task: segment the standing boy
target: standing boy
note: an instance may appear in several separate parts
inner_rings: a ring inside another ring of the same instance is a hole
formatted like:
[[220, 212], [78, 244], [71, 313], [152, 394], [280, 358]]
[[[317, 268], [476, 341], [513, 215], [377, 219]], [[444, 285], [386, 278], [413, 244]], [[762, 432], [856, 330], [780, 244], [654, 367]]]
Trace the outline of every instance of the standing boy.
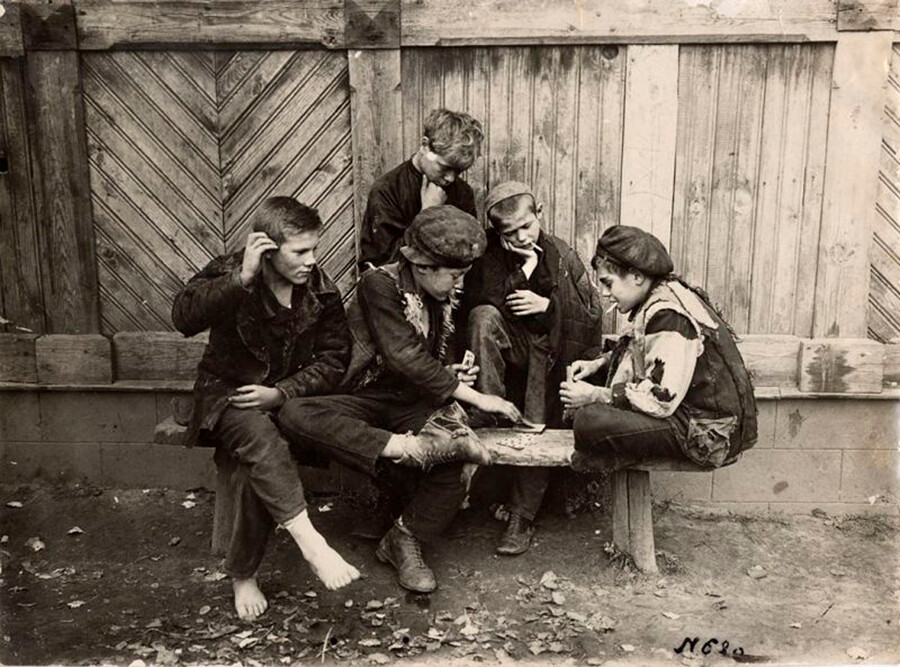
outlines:
[[[524, 387], [523, 403], [525, 420], [561, 427], [562, 412], [557, 389], [564, 377], [566, 365], [584, 356], [590, 347], [599, 347], [601, 315], [598, 296], [580, 259], [565, 242], [541, 229], [542, 207], [527, 184], [511, 181], [499, 184], [490, 191], [485, 202], [486, 215], [491, 224], [485, 253], [466, 278], [464, 296], [468, 311], [468, 341], [480, 367], [475, 386], [482, 392], [505, 397], [515, 390], [508, 371], [517, 372], [520, 388]], [[541, 504], [549, 479], [550, 469], [545, 467], [514, 468], [511, 496], [509, 503], [510, 518], [496, 552], [505, 555], [520, 555], [529, 548], [534, 529], [533, 522]]]
[[376, 266], [398, 261], [398, 251], [404, 232], [420, 211], [431, 206], [452, 205], [471, 215], [476, 215], [474, 194], [471, 187], [458, 177], [472, 165], [479, 154], [483, 135], [481, 124], [470, 115], [445, 109], [437, 109], [430, 112], [425, 121], [420, 146], [412, 157], [377, 179], [371, 187], [360, 233], [359, 269], [362, 273], [370, 264]]
[[[604, 297], [612, 300], [620, 313], [627, 315], [631, 329], [620, 337], [614, 352], [590, 361], [573, 363], [573, 381], [563, 383], [560, 393], [565, 406], [577, 409], [574, 424], [576, 454], [613, 455], [628, 463], [649, 457], [686, 458], [700, 465], [712, 468], [733, 462], [742, 451], [755, 445], [757, 434], [757, 414], [752, 384], [731, 330], [704, 293], [672, 275], [673, 262], [660, 240], [637, 227], [618, 226], [607, 229], [598, 242], [593, 264], [597, 270]], [[609, 366], [605, 387], [597, 387], [582, 380]]]
[[253, 620], [265, 611], [268, 604], [257, 583], [257, 570], [274, 522], [284, 526], [313, 570], [329, 590], [341, 587], [360, 576], [356, 568], [344, 561], [326, 542], [309, 521], [302, 485], [288, 443], [281, 431], [277, 411], [286, 399], [326, 393], [336, 388], [345, 369], [350, 349], [349, 332], [338, 289], [314, 262], [322, 223], [316, 211], [288, 197], [273, 197], [261, 203], [243, 251], [216, 258], [188, 282], [175, 299], [171, 316], [177, 329], [189, 337], [210, 328], [209, 341], [199, 366], [194, 392], [194, 410], [187, 434], [187, 445], [195, 445], [200, 438], [214, 442], [219, 456], [230, 456], [238, 463], [238, 485], [232, 529], [224, 566], [232, 578], [236, 611], [241, 619]]
[[480, 224], [473, 217], [452, 206], [436, 206], [421, 211], [405, 233], [399, 261], [363, 273], [348, 314], [353, 338], [353, 353], [344, 385], [347, 395], [289, 400], [279, 415], [287, 430], [319, 444], [320, 450], [343, 464], [373, 475], [380, 459], [422, 469], [415, 495], [377, 547], [377, 558], [396, 567], [401, 587], [426, 594], [436, 588], [435, 576], [422, 557], [421, 544], [441, 534], [454, 518], [466, 491], [461, 476], [464, 462], [490, 464], [490, 456], [466, 423], [465, 415], [453, 398], [514, 420], [520, 416], [517, 408], [502, 398], [481, 393], [470, 386], [478, 370], [446, 363], [454, 327], [454, 295], [472, 261], [484, 252], [485, 236]]

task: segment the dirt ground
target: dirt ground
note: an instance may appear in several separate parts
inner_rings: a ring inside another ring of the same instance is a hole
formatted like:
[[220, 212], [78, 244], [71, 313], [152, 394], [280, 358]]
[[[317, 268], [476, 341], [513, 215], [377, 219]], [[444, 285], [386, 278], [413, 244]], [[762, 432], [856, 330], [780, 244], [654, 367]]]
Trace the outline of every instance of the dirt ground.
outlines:
[[[334, 593], [318, 585], [283, 531], [278, 533], [262, 568], [261, 582], [272, 606], [256, 624], [241, 624], [234, 616], [229, 584], [209, 550], [214, 496], [207, 491], [120, 490], [64, 486], [0, 486], [0, 661], [4, 664], [132, 664], [276, 664], [345, 662], [349, 664], [452, 664], [528, 662], [548, 664], [695, 664], [745, 662], [800, 662], [808, 664], [898, 663], [900, 656], [897, 520], [882, 517], [774, 516], [716, 515], [681, 506], [655, 506], [659, 576], [636, 574], [622, 558], [604, 548], [611, 538], [610, 514], [605, 506], [570, 518], [552, 514], [542, 518], [534, 548], [512, 560], [492, 554], [502, 524], [484, 507], [465, 512], [466, 538], [440, 541], [427, 552], [441, 588], [430, 596], [406, 594], [396, 585], [393, 572], [374, 558], [374, 543], [347, 535], [360, 510], [344, 502], [314, 501], [314, 521], [333, 545], [363, 572], [365, 579]], [[697, 638], [693, 651], [675, 652], [687, 639]]]

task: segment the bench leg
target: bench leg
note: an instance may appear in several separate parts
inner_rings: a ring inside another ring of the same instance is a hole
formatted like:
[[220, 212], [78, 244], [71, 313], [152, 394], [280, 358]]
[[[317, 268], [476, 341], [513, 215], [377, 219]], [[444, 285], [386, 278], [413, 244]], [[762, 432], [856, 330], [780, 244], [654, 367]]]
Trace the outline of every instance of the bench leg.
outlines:
[[658, 573], [655, 556], [649, 476], [649, 471], [633, 470], [621, 470], [613, 473], [613, 541], [618, 549], [630, 554], [639, 570], [646, 573]]

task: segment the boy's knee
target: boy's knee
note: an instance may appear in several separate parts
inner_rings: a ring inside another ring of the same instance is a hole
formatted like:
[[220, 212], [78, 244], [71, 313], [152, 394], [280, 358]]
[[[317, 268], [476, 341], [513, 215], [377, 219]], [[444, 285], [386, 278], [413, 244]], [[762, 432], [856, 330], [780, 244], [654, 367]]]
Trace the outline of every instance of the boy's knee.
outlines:
[[480, 305], [472, 309], [469, 318], [469, 329], [470, 339], [476, 340], [486, 337], [493, 338], [495, 332], [504, 327], [505, 322], [502, 314], [499, 309], [492, 305]]
[[573, 431], [575, 435], [575, 449], [584, 449], [587, 443], [592, 441], [599, 437], [609, 433], [612, 429], [613, 421], [615, 417], [616, 408], [603, 404], [595, 404], [582, 407], [576, 411], [573, 423]]

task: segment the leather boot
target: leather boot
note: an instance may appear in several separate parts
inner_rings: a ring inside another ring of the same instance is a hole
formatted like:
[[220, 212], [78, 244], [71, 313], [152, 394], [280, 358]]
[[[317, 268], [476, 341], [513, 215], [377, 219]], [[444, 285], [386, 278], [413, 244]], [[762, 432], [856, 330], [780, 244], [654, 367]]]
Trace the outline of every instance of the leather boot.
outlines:
[[376, 556], [381, 562], [393, 565], [397, 571], [400, 585], [405, 589], [421, 593], [429, 593], [435, 590], [437, 586], [434, 574], [424, 561], [419, 540], [399, 522], [395, 522], [391, 529], [384, 535], [376, 551]]
[[406, 439], [407, 449], [397, 462], [403, 465], [417, 466], [427, 470], [438, 464], [454, 462], [466, 462], [487, 465], [491, 463], [490, 454], [467, 423], [465, 413], [459, 405], [455, 402], [436, 411], [414, 437]]
[[518, 555], [527, 551], [530, 546], [534, 531], [533, 522], [515, 513], [510, 513], [508, 523], [500, 542], [496, 550], [497, 553], [503, 555]]

